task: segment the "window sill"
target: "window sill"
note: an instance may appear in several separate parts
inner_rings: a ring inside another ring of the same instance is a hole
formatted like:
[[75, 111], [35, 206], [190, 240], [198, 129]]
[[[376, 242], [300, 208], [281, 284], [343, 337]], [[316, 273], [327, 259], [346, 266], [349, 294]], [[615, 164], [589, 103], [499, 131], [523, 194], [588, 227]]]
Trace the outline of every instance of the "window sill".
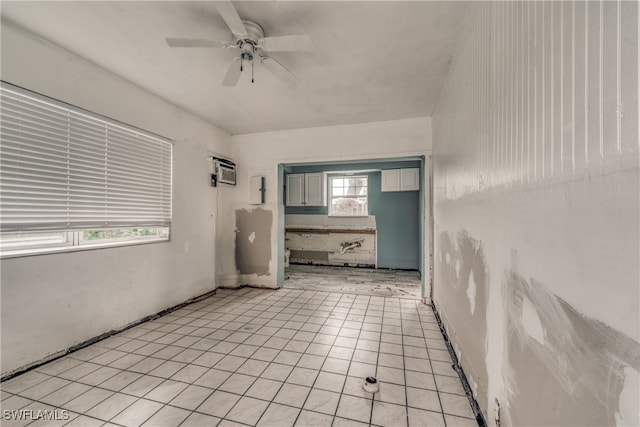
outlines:
[[141, 239], [111, 242], [88, 243], [84, 243], [80, 245], [73, 245], [49, 247], [44, 247], [24, 249], [19, 249], [8, 251], [0, 252], [0, 259], [6, 259], [42, 255], [62, 253], [75, 252], [88, 250], [112, 248], [128, 246], [141, 245], [155, 243], [169, 242], [170, 238], [148, 238], [146, 239]]

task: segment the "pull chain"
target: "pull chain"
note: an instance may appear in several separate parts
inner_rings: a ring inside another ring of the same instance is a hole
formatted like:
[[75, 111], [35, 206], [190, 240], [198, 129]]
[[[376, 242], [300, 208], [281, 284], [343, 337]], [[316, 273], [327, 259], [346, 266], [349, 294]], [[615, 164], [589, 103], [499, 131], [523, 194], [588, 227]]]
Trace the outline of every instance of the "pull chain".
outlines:
[[251, 82], [254, 83], [254, 62], [252, 59], [251, 65], [252, 77]]
[[242, 73], [243, 69], [243, 58], [241, 54], [241, 56], [240, 60], [241, 58], [240, 70]]

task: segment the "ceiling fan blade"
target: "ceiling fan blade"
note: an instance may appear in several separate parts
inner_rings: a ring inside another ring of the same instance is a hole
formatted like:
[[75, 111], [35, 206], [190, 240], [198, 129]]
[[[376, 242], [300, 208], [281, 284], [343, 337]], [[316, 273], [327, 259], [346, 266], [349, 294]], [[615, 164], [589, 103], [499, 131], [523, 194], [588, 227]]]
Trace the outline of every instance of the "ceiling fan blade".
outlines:
[[226, 23], [234, 35], [240, 38], [243, 38], [247, 36], [247, 31], [243, 23], [231, 1], [216, 1], [215, 6], [219, 13]]
[[258, 40], [258, 46], [264, 50], [270, 52], [301, 51], [312, 51], [314, 48], [311, 38], [307, 35], [291, 35], [287, 36], [279, 36], [262, 38]]
[[231, 64], [227, 71], [227, 72], [223, 81], [223, 85], [232, 87], [237, 85], [239, 79], [241, 74], [241, 66], [238, 62], [238, 59], [235, 59]]
[[201, 48], [226, 48], [236, 46], [230, 42], [225, 41], [202, 39], [180, 38], [167, 38], [166, 43], [171, 47], [175, 47], [182, 48], [186, 47]]
[[278, 78], [286, 84], [293, 87], [297, 86], [300, 81], [301, 80], [281, 64], [270, 56], [261, 53], [260, 57], [260, 61], [264, 66]]

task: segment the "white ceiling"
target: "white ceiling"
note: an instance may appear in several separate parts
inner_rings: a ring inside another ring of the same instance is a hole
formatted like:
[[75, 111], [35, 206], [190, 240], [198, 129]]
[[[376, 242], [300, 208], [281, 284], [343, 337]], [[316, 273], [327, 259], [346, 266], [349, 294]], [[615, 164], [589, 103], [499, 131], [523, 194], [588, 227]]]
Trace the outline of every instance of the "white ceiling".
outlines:
[[468, 3], [453, 1], [434, 2], [430, 1], [235, 1], [234, 5], [242, 19], [250, 19], [262, 25], [266, 36], [309, 34], [316, 46], [313, 52], [271, 54], [303, 81], [297, 88], [287, 86], [258, 64], [255, 70], [255, 84], [250, 83], [249, 72], [243, 74], [237, 87], [226, 87], [221, 84], [229, 64], [237, 53], [237, 49], [168, 48], [165, 37], [183, 37], [231, 40], [231, 34], [212, 2], [170, 1], [10, 1], [2, 0], [2, 15], [11, 21], [95, 63], [233, 134], [388, 120], [431, 115], [441, 88], [443, 77], [467, 8]]

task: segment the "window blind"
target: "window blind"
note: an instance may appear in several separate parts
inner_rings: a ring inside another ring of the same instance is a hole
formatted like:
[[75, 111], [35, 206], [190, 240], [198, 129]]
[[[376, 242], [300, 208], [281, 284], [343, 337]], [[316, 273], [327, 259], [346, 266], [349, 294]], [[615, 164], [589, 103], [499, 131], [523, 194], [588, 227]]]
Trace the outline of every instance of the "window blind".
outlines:
[[0, 228], [2, 232], [167, 226], [171, 223], [172, 143], [154, 135], [92, 113], [2, 82], [0, 89]]

